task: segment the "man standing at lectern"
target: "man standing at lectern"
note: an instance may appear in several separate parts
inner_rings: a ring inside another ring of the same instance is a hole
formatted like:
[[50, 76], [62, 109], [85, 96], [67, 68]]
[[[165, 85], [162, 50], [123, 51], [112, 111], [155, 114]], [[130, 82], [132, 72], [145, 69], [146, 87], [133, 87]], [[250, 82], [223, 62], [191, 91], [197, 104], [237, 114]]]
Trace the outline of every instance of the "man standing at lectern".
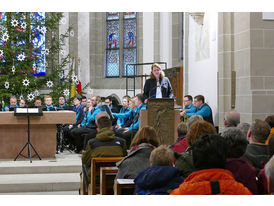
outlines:
[[147, 103], [147, 99], [152, 98], [173, 98], [173, 92], [171, 84], [168, 78], [167, 78], [162, 70], [160, 65], [156, 63], [154, 63], [151, 68], [151, 71], [150, 78], [146, 80], [144, 87], [144, 92], [143, 94], [145, 101], [143, 102]]

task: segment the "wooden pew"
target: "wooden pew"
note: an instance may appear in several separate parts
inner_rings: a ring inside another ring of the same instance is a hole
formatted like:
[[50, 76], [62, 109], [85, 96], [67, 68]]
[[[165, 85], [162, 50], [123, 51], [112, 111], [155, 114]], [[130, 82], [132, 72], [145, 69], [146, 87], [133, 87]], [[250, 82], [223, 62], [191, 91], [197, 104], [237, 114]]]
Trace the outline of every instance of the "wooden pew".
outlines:
[[134, 179], [116, 179], [114, 182], [114, 195], [125, 195], [125, 194], [129, 195], [133, 195], [135, 188], [135, 186]]
[[96, 177], [99, 177], [100, 173], [100, 167], [112, 167], [116, 166], [116, 162], [117, 162], [123, 159], [125, 157], [96, 157], [91, 159], [91, 184], [89, 184], [88, 189], [88, 194], [95, 195], [96, 193]]
[[118, 168], [116, 167], [101, 167], [100, 170], [100, 193], [101, 195], [105, 195], [108, 193], [106, 192], [107, 186], [107, 180], [106, 182], [107, 176], [112, 176], [113, 178], [112, 188], [113, 190], [114, 180], [114, 179], [118, 171]]

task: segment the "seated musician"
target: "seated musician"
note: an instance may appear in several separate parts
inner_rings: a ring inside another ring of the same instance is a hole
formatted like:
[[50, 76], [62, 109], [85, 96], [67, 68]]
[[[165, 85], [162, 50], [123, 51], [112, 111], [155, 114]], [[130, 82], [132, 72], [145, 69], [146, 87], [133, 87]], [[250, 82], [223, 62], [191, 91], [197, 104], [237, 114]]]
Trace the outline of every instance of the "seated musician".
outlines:
[[43, 107], [42, 108], [43, 111], [56, 111], [56, 109], [54, 105], [53, 107], [52, 101], [52, 97], [48, 95], [44, 97], [45, 106]]
[[14, 111], [14, 108], [18, 107], [17, 102], [17, 98], [15, 96], [11, 96], [10, 99], [10, 105], [5, 107], [4, 110], [5, 111]]

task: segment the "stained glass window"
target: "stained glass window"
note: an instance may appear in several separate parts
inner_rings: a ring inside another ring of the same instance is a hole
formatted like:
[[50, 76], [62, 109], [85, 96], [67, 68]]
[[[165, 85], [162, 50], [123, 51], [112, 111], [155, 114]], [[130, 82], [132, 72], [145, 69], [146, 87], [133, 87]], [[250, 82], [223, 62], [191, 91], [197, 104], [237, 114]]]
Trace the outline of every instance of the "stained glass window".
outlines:
[[[134, 75], [134, 66], [132, 65], [130, 65], [127, 67], [127, 64], [135, 64], [136, 62], [137, 57], [136, 54], [136, 48], [132, 48], [134, 49], [124, 49], [124, 53], [123, 57], [124, 61], [124, 67], [123, 74], [124, 76], [129, 75]], [[127, 73], [126, 74], [126, 70], [127, 68]]]
[[[124, 17], [120, 20], [118, 12], [108, 12], [106, 15], [106, 71], [105, 73], [106, 77], [116, 77], [120, 76], [120, 64], [122, 68], [122, 75], [125, 76], [126, 74], [126, 64], [133, 64], [137, 62], [136, 41], [136, 35], [137, 31], [136, 26], [136, 12], [124, 12], [122, 16]], [[134, 66], [128, 66], [128, 75], [134, 75]], [[122, 33], [120, 38], [120, 30]], [[121, 53], [121, 58], [118, 57]], [[121, 47], [119, 46], [121, 42]]]
[[119, 12], [108, 12], [107, 15], [107, 20], [118, 20], [119, 18]]
[[107, 61], [107, 65], [106, 76], [109, 77], [119, 76], [119, 50], [107, 50], [106, 57]]

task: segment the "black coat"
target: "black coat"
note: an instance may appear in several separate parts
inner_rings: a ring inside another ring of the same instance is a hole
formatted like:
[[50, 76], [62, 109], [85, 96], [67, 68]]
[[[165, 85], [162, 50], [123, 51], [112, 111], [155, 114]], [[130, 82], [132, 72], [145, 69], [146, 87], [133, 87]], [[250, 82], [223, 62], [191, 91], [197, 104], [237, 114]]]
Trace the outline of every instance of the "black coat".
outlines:
[[[143, 92], [144, 99], [153, 98], [157, 97], [156, 96], [157, 83], [156, 79], [147, 79], [144, 86], [144, 94]], [[162, 98], [173, 98], [173, 92], [171, 84], [168, 78], [167, 77], [163, 77], [165, 78], [159, 80], [160, 85], [162, 94]]]

